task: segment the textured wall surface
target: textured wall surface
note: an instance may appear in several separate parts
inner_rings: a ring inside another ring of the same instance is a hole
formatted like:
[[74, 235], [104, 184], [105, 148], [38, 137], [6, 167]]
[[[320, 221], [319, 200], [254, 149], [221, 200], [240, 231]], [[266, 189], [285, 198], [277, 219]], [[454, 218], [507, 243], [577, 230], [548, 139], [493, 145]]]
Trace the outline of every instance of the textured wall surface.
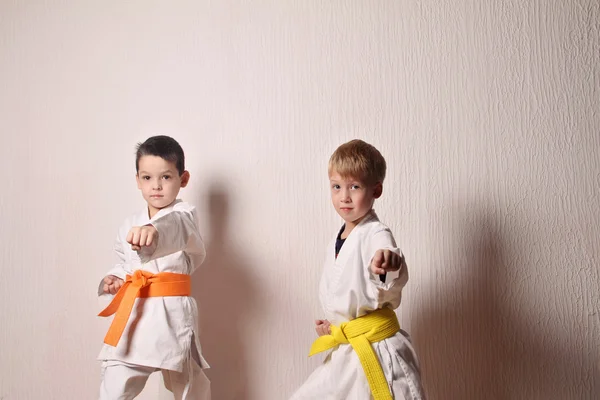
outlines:
[[[94, 361], [108, 323], [97, 318], [96, 285], [113, 261], [112, 242], [122, 218], [144, 206], [134, 182], [134, 143], [158, 132], [175, 136], [186, 149], [192, 181], [181, 197], [199, 206], [209, 257], [194, 279], [194, 294], [200, 302], [203, 342], [215, 399], [279, 400], [287, 398], [321, 360], [306, 358], [313, 335], [313, 319], [320, 316], [316, 294], [325, 244], [341, 223], [328, 201], [326, 161], [337, 145], [357, 136], [379, 147], [389, 163], [384, 196], [375, 207], [392, 230], [408, 259], [411, 277], [399, 315], [418, 348], [428, 393], [432, 400], [525, 399], [600, 399], [600, 196], [600, 7], [597, 0], [527, 1], [281, 1], [30, 1], [0, 1], [0, 168], [0, 399], [94, 399], [99, 381], [99, 363]], [[170, 399], [155, 377], [143, 394], [145, 400]]]

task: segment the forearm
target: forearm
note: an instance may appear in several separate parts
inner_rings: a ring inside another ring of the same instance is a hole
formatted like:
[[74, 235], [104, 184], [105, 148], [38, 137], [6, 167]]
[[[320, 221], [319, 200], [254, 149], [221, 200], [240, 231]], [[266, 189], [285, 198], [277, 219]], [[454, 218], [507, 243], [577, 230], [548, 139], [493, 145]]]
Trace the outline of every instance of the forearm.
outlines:
[[142, 262], [147, 262], [171, 254], [181, 251], [191, 254], [204, 256], [205, 252], [203, 240], [200, 235], [192, 213], [185, 211], [173, 211], [168, 214], [150, 223], [158, 231], [158, 239], [150, 246], [146, 246], [141, 248], [138, 253]]

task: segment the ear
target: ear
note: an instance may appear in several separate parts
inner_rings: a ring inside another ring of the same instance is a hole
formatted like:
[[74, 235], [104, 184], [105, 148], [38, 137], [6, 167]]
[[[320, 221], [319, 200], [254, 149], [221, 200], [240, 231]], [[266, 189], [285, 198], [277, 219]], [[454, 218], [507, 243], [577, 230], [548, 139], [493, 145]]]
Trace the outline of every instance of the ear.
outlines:
[[136, 176], [135, 174], [138, 189], [141, 189], [141, 184], [139, 176], [140, 175], [136, 173]]
[[381, 182], [379, 182], [375, 184], [373, 195], [374, 198], [377, 199], [380, 197], [381, 197], [383, 190], [383, 186]]
[[190, 177], [190, 173], [186, 170], [181, 174], [180, 180], [181, 178], [181, 187], [184, 188], [186, 187], [189, 181]]

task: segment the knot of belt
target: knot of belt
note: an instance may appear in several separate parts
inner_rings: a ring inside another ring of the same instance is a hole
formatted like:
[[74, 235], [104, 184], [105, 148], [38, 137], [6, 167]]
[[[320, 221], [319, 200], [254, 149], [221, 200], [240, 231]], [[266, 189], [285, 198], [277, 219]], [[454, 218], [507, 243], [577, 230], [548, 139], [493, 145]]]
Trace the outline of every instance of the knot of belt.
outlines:
[[401, 329], [394, 311], [388, 308], [383, 308], [337, 326], [331, 325], [331, 334], [319, 337], [313, 342], [309, 356], [316, 354], [335, 347], [341, 344], [350, 344], [358, 356], [368, 381], [374, 400], [391, 400], [392, 396], [386, 379], [377, 356], [370, 343], [378, 342], [393, 336]]
[[97, 315], [104, 317], [116, 314], [105, 337], [104, 343], [113, 346], [117, 346], [129, 319], [136, 298], [175, 296], [190, 296], [191, 292], [191, 282], [190, 275], [166, 272], [156, 273], [156, 274], [143, 270], [135, 270], [132, 275], [127, 275], [125, 281], [108, 306]]

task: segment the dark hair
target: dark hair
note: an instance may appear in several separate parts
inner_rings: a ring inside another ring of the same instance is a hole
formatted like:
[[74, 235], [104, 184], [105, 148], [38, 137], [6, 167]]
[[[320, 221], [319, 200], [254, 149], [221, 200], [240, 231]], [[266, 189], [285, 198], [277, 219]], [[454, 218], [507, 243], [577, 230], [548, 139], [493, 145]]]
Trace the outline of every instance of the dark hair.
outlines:
[[185, 170], [185, 159], [183, 149], [176, 140], [168, 136], [161, 135], [159, 136], [155, 136], [148, 138], [145, 142], [136, 144], [136, 172], [139, 172], [139, 161], [141, 157], [148, 155], [157, 156], [167, 161], [175, 163], [177, 170], [181, 176]]

